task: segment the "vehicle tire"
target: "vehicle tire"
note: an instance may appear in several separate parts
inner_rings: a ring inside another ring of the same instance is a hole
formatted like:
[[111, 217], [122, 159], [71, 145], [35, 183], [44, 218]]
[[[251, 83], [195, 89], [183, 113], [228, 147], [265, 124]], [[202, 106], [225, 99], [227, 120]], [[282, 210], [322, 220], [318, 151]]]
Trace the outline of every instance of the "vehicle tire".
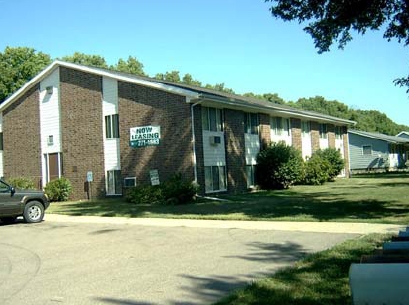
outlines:
[[37, 201], [31, 201], [27, 203], [25, 207], [23, 216], [26, 222], [29, 223], [37, 223], [42, 221], [44, 216], [44, 207], [41, 202]]
[[1, 220], [3, 224], [11, 224], [15, 222], [16, 218], [17, 217], [10, 216], [12, 217], [1, 217], [0, 220]]

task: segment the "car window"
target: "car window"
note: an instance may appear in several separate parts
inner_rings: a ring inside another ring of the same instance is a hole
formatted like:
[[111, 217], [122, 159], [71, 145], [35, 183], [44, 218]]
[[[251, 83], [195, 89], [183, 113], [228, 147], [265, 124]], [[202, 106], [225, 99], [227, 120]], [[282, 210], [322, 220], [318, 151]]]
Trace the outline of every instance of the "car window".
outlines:
[[5, 193], [9, 191], [9, 186], [0, 181], [0, 191], [1, 193]]

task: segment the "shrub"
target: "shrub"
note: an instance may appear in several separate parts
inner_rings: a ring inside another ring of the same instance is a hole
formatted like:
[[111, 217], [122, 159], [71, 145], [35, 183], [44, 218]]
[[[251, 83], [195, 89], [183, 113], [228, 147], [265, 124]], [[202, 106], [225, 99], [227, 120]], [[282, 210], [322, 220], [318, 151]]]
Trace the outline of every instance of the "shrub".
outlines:
[[305, 164], [304, 184], [315, 185], [320, 185], [325, 183], [330, 178], [329, 174], [331, 165], [328, 160], [322, 158], [320, 154], [313, 153], [312, 155]]
[[7, 179], [7, 183], [18, 189], [35, 189], [35, 187], [34, 183], [31, 179], [23, 177], [15, 177]]
[[328, 161], [329, 165], [328, 173], [329, 177], [328, 181], [334, 181], [335, 177], [339, 175], [341, 173], [345, 166], [345, 164], [341, 154], [340, 151], [334, 148], [327, 148], [323, 150], [319, 150], [314, 153], [318, 155], [323, 159], [327, 161]]
[[50, 181], [46, 186], [44, 190], [50, 201], [67, 201], [72, 191], [72, 187], [71, 182], [67, 179], [63, 177], [61, 177], [61, 178]]
[[133, 187], [127, 190], [127, 193], [125, 198], [127, 202], [130, 202], [136, 204], [150, 204], [159, 203], [163, 202], [164, 198], [162, 192], [162, 188], [159, 186], [142, 185], [140, 186]]
[[195, 197], [198, 191], [198, 185], [191, 182], [185, 179], [183, 179], [181, 174], [174, 174], [169, 180], [164, 183], [163, 187], [163, 193], [164, 197], [168, 204], [185, 204], [190, 202], [195, 199]]
[[157, 186], [143, 185], [130, 188], [127, 192], [126, 197], [126, 201], [137, 204], [153, 204], [157, 203], [166, 204], [185, 204], [191, 202], [195, 197], [198, 190], [198, 186], [190, 181], [183, 179], [180, 174], [176, 174], [162, 184]]
[[259, 152], [257, 156], [256, 177], [258, 185], [263, 189], [280, 189], [287, 188], [301, 180], [303, 176], [304, 161], [303, 160], [300, 151], [291, 146], [287, 146], [283, 141], [278, 143], [273, 143], [269, 146]]

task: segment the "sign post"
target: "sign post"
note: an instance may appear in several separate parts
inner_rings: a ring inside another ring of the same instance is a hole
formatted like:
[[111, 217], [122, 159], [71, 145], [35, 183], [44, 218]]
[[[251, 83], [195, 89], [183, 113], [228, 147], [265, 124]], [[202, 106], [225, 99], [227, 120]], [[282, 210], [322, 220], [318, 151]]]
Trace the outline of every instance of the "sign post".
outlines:
[[87, 191], [87, 197], [89, 201], [92, 197], [92, 193], [91, 184], [93, 181], [93, 173], [92, 171], [88, 171], [87, 174], [87, 182], [88, 186]]

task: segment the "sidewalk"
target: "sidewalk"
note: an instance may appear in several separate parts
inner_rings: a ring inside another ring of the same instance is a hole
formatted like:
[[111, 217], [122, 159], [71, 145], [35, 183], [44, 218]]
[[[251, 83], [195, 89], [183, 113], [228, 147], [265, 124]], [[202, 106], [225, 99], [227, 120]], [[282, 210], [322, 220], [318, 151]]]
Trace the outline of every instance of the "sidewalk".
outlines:
[[304, 222], [272, 221], [240, 221], [206, 220], [180, 219], [146, 218], [107, 217], [89, 216], [70, 216], [55, 214], [46, 214], [44, 220], [52, 222], [90, 223], [113, 224], [120, 224], [149, 226], [172, 227], [212, 228], [258, 230], [296, 231], [304, 232], [337, 233], [368, 234], [373, 233], [396, 233], [406, 227], [402, 225], [384, 224], [362, 223], [323, 222]]

